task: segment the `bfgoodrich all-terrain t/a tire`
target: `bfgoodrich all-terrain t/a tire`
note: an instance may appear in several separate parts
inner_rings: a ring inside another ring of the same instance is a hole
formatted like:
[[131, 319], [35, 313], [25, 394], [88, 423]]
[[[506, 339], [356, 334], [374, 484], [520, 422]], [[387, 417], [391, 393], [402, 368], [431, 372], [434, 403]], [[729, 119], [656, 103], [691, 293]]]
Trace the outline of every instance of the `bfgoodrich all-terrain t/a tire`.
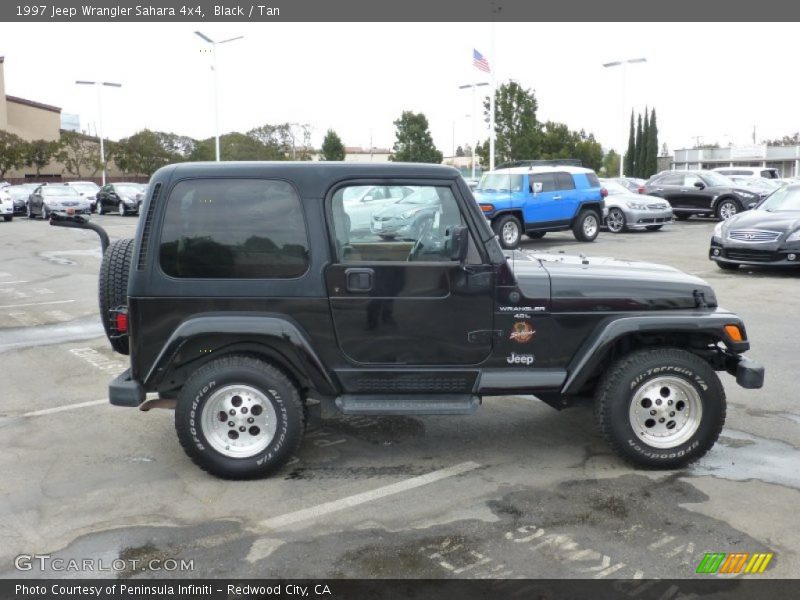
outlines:
[[101, 319], [107, 336], [112, 347], [117, 352], [125, 355], [129, 354], [128, 338], [111, 337], [114, 333], [114, 324], [110, 310], [127, 305], [127, 287], [134, 241], [133, 239], [120, 239], [111, 243], [104, 254], [101, 263], [98, 287], [99, 291], [99, 306]]
[[289, 378], [284, 373], [272, 366], [255, 358], [244, 356], [221, 357], [202, 366], [190, 376], [179, 393], [175, 416], [175, 425], [180, 443], [193, 462], [209, 473], [226, 479], [243, 479], [263, 476], [282, 466], [299, 447], [304, 429], [304, 410], [298, 391]]
[[595, 396], [595, 415], [602, 434], [611, 447], [624, 458], [637, 465], [653, 468], [669, 469], [681, 467], [703, 456], [717, 440], [725, 421], [726, 405], [724, 389], [714, 370], [700, 357], [675, 347], [637, 351], [621, 358], [608, 369], [598, 385]]

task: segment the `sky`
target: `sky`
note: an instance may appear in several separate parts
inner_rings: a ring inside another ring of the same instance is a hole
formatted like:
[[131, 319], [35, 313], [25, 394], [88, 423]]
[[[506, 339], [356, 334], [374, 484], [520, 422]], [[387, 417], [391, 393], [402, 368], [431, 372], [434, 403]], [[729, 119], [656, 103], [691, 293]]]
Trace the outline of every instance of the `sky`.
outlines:
[[[312, 125], [312, 142], [318, 147], [327, 129], [334, 129], [348, 146], [392, 147], [395, 121], [405, 109], [425, 113], [436, 145], [447, 157], [455, 147], [488, 136], [481, 116], [474, 122], [470, 90], [458, 90], [459, 85], [489, 80], [486, 75], [472, 66], [472, 49], [477, 48], [491, 63], [498, 85], [511, 79], [536, 92], [539, 120], [559, 121], [594, 134], [606, 150], [627, 144], [629, 112], [656, 107], [660, 145], [666, 143], [670, 151], [700, 142], [741, 145], [751, 144], [754, 125], [758, 142], [800, 131], [796, 67], [796, 23], [498, 23], [493, 27], [487, 23], [101, 23], [0, 23], [0, 56], [5, 56], [5, 93], [61, 107], [65, 113], [79, 113], [82, 128], [94, 133], [99, 118], [96, 88], [75, 85], [75, 80], [103, 80], [121, 83], [123, 87], [102, 89], [103, 124], [106, 137], [118, 140], [146, 127], [205, 139], [214, 135], [213, 80], [208, 46], [192, 32], [198, 29], [215, 41], [243, 35], [242, 39], [218, 47], [220, 131], [245, 131], [266, 123], [298, 122]], [[623, 93], [623, 68], [603, 68], [602, 63], [643, 56], [648, 62], [626, 66]]]

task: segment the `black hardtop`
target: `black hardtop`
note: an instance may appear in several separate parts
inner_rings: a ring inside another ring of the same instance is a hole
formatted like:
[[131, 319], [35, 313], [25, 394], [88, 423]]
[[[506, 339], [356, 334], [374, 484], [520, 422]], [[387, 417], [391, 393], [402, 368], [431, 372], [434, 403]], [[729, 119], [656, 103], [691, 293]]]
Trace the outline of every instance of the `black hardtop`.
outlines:
[[379, 163], [358, 163], [315, 161], [243, 161], [241, 162], [189, 162], [170, 165], [158, 170], [153, 176], [153, 181], [176, 180], [207, 177], [224, 178], [262, 178], [285, 179], [295, 183], [305, 197], [322, 197], [332, 185], [340, 181], [351, 179], [361, 179], [390, 180], [394, 179], [453, 180], [460, 178], [460, 172], [453, 167], [432, 164], [383, 162]]

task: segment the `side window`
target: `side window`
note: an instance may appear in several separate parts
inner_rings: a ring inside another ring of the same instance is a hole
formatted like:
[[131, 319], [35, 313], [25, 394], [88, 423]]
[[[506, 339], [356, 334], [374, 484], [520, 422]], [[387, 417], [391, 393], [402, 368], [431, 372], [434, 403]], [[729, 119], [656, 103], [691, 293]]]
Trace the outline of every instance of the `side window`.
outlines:
[[244, 279], [267, 279], [296, 278], [307, 271], [309, 263], [309, 243], [300, 201], [293, 188], [284, 181], [239, 179], [199, 179], [179, 182], [173, 189], [168, 199], [160, 241], [160, 262], [165, 274], [179, 278]]
[[423, 186], [387, 188], [404, 192], [405, 196], [364, 209], [363, 204], [346, 200], [353, 195], [352, 186], [338, 189], [333, 195], [331, 207], [338, 258], [340, 262], [377, 261], [449, 261], [452, 227], [465, 223], [450, 188], [445, 187]]
[[556, 190], [556, 186], [555, 175], [552, 173], [537, 173], [529, 176], [531, 191], [533, 193], [534, 183], [542, 183], [542, 192], [551, 192]]
[[[559, 191], [565, 191], [575, 189], [575, 186], [573, 178], [569, 173], [563, 172], [555, 172], [556, 186]], [[594, 187], [601, 187], [596, 175], [593, 182], [589, 177], [590, 173], [587, 177], [591, 186]]]
[[704, 183], [701, 178], [695, 175], [691, 174], [685, 174], [683, 182], [683, 186], [690, 188], [693, 187], [696, 182]]
[[663, 176], [663, 177], [656, 181], [659, 185], [682, 185], [684, 178], [683, 174], [676, 173], [674, 174], [667, 174]]

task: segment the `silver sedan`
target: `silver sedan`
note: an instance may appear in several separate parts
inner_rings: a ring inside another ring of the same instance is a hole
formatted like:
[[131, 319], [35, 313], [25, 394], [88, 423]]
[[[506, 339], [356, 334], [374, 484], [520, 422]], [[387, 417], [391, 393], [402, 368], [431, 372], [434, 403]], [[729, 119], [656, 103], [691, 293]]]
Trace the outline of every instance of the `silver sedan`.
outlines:
[[605, 204], [609, 214], [605, 217], [605, 224], [608, 230], [613, 233], [620, 233], [624, 231], [645, 229], [651, 231], [659, 230], [666, 224], [672, 222], [673, 214], [671, 206], [667, 200], [653, 196], [631, 192], [616, 181], [606, 179], [601, 181], [602, 186], [608, 191], [608, 195], [605, 199]]

